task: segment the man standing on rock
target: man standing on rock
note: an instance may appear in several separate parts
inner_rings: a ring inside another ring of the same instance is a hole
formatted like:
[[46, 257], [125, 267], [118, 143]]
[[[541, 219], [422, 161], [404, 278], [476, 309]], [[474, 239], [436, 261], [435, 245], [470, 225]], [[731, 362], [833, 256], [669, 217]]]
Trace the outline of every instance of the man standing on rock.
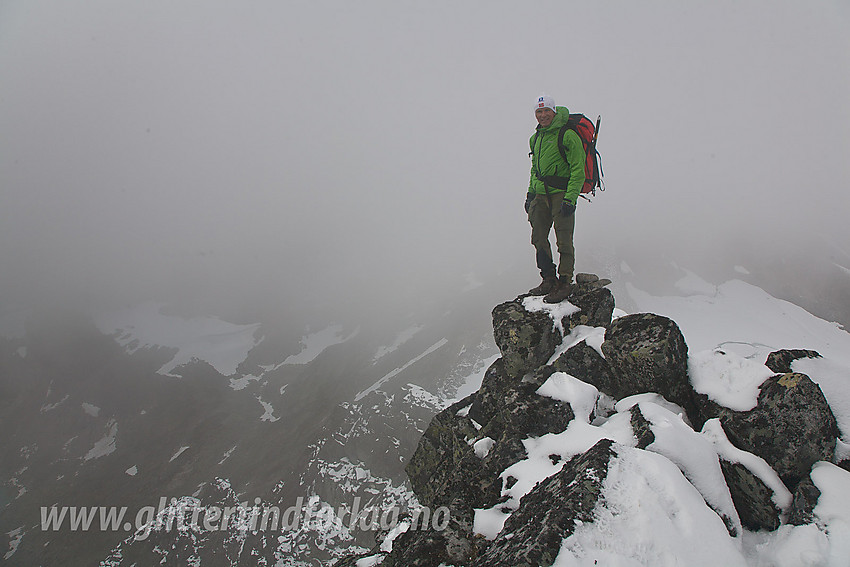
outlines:
[[[552, 97], [543, 94], [535, 102], [535, 116], [539, 124], [530, 139], [532, 163], [530, 180], [525, 207], [532, 230], [531, 240], [536, 252], [536, 262], [543, 280], [541, 284], [528, 292], [533, 295], [545, 295], [544, 302], [557, 303], [567, 298], [572, 291], [575, 259], [573, 240], [576, 203], [585, 180], [585, 154], [581, 140], [576, 132], [571, 129], [563, 129], [563, 145], [566, 161], [558, 148], [558, 138], [569, 117], [568, 108], [561, 106], [556, 107]], [[553, 224], [555, 232], [559, 257], [557, 273], [548, 236]]]

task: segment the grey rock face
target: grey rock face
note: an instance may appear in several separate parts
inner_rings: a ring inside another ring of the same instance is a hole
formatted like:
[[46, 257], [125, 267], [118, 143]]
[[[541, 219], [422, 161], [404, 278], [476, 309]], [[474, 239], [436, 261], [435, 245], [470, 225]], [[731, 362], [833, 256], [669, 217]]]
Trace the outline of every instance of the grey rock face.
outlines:
[[574, 457], [557, 473], [541, 482], [521, 500], [520, 509], [509, 517], [503, 530], [483, 555], [471, 563], [472, 567], [502, 567], [508, 565], [519, 567], [551, 566], [558, 554], [563, 540], [573, 533], [578, 523], [592, 521], [592, 512], [599, 499], [610, 460], [616, 453], [611, 440], [602, 440], [585, 453]]
[[[463, 504], [462, 508], [469, 510], [475, 503], [479, 503], [483, 496], [478, 483], [472, 482], [468, 475], [480, 476], [479, 460], [468, 441], [477, 437], [477, 430], [470, 418], [457, 414], [472, 403], [470, 396], [437, 414], [423, 435], [414, 454], [405, 468], [414, 491], [422, 504], [434, 508], [450, 504], [459, 499]], [[467, 476], [462, 482], [459, 477], [458, 471], [465, 471]]]
[[721, 412], [720, 419], [730, 441], [738, 447], [761, 457], [771, 465], [789, 489], [793, 491], [802, 479], [808, 475], [812, 465], [819, 460], [832, 461], [838, 432], [836, 420], [819, 386], [804, 374], [789, 373], [771, 377], [762, 384], [756, 408], [748, 412], [733, 412], [725, 409]]
[[505, 392], [516, 384], [517, 380], [510, 378], [505, 371], [503, 359], [499, 358], [486, 370], [480, 389], [474, 394], [472, 404], [468, 413], [469, 417], [480, 424], [487, 424], [498, 410], [504, 399]]
[[739, 463], [731, 463], [722, 459], [720, 463], [723, 474], [730, 491], [734, 504], [742, 524], [745, 528], [753, 530], [776, 530], [780, 524], [780, 511], [772, 500], [773, 491], [748, 469]]

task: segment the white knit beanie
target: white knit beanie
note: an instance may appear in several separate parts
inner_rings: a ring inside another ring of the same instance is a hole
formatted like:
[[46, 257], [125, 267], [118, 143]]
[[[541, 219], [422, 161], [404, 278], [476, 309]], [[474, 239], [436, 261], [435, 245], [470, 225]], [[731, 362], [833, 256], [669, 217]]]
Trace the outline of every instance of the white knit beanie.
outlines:
[[557, 112], [554, 101], [552, 97], [546, 94], [541, 94], [537, 99], [535, 105], [535, 111], [539, 108], [550, 108], [553, 112]]

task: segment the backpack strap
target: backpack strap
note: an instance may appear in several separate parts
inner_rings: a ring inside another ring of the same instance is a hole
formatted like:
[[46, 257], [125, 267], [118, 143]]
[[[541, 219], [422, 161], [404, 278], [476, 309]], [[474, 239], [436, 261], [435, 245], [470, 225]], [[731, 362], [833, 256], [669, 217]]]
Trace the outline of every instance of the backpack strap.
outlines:
[[566, 132], [571, 126], [570, 122], [572, 119], [572, 114], [567, 122], [561, 127], [558, 133], [557, 140], [557, 146], [560, 154], [565, 163], [569, 163], [566, 153], [564, 142], [564, 137]]
[[557, 139], [557, 146], [563, 160], [568, 163], [564, 141], [564, 137], [568, 129], [571, 129], [577, 132], [577, 126], [584, 115], [578, 114], [570, 114], [566, 123], [560, 128]]
[[533, 157], [534, 153], [534, 145], [536, 142], [538, 138], [539, 134], [539, 130], [536, 130], [532, 137], [530, 141], [530, 151], [528, 155], [529, 157]]

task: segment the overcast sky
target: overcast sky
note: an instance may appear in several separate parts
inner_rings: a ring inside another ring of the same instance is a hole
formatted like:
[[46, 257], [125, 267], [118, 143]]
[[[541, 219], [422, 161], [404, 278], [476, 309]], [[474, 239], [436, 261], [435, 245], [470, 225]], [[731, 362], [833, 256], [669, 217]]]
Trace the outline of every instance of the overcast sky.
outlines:
[[529, 175], [528, 138], [534, 129], [533, 100], [543, 91], [574, 111], [603, 116], [599, 139], [608, 190], [577, 211], [578, 270], [595, 243], [628, 242], [649, 251], [664, 248], [667, 241], [698, 249], [756, 237], [775, 242], [777, 252], [808, 233], [826, 234], [850, 248], [850, 166], [850, 4], [844, 0], [524, 2], [74, 0], [0, 0], [0, 283], [3, 293], [56, 293], [127, 300], [172, 293], [214, 297], [277, 296], [287, 303], [320, 293], [356, 297], [365, 288], [398, 290], [433, 284], [468, 267], [479, 272], [500, 265], [527, 273], [529, 287], [538, 280], [523, 205]]

